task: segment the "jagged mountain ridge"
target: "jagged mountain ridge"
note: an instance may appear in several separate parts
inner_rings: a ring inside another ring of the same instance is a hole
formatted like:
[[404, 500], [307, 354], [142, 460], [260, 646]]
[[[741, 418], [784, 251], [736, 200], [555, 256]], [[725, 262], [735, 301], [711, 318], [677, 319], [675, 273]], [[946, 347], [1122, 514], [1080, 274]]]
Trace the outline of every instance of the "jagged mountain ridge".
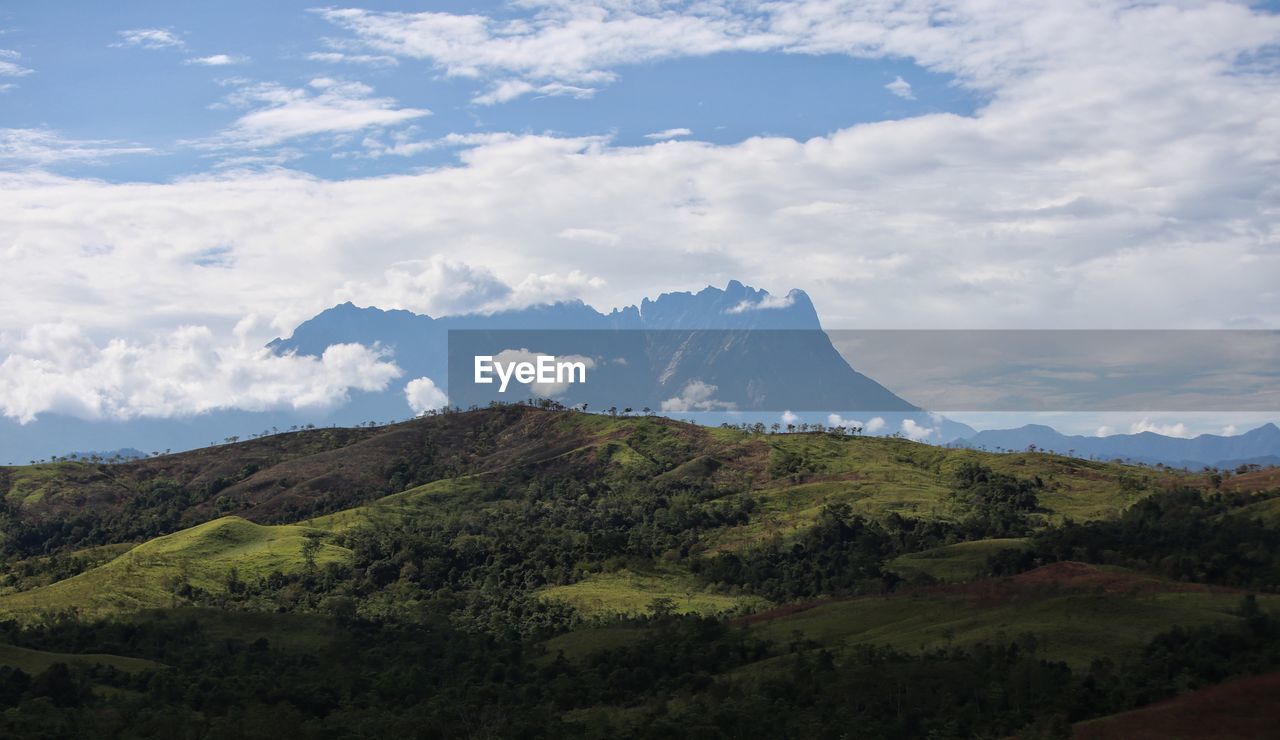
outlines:
[[[567, 388], [566, 402], [660, 407], [663, 401], [677, 397], [692, 383], [704, 383], [718, 388], [717, 402], [739, 410], [865, 410], [879, 412], [915, 412], [919, 409], [848, 365], [822, 331], [817, 312], [806, 293], [794, 289], [781, 298], [732, 280], [724, 289], [708, 287], [696, 293], [670, 293], [604, 314], [577, 300], [510, 311], [435, 318], [400, 310], [387, 311], [345, 303], [327, 310], [299, 326], [290, 337], [271, 342], [273, 351], [318, 355], [331, 344], [351, 342], [387, 347], [407, 378], [429, 377], [438, 386], [447, 387], [450, 368], [446, 362], [449, 330], [495, 331], [494, 340], [502, 348], [500, 333], [539, 330], [558, 333], [538, 339], [546, 345], [564, 340], [560, 354], [581, 354], [573, 342], [603, 342], [617, 365], [597, 369], [606, 376], [592, 389]], [[363, 398], [360, 403], [379, 409], [376, 418], [404, 408], [403, 398], [390, 389], [380, 397]], [[529, 342], [529, 337], [511, 333], [510, 343]], [[617, 332], [604, 338], [586, 332]], [[538, 346], [537, 351], [554, 352], [554, 347]], [[585, 332], [575, 336], [559, 332]]]

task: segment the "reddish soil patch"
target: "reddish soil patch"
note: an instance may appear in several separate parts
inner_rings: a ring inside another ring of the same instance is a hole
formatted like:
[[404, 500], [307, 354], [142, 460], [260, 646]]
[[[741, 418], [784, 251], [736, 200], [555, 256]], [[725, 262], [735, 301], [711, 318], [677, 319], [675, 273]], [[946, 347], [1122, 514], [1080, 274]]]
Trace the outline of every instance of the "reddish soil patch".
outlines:
[[[1105, 570], [1082, 562], [1067, 561], [1047, 565], [1010, 577], [985, 579], [961, 584], [945, 584], [901, 589], [892, 593], [890, 598], [918, 595], [952, 595], [971, 598], [978, 607], [991, 608], [1021, 600], [1035, 600], [1073, 592], [1087, 592], [1111, 595], [1131, 595], [1180, 592], [1223, 593], [1243, 593], [1231, 588], [1166, 580], [1136, 572]], [[731, 624], [753, 624], [787, 617], [825, 604], [877, 597], [872, 595], [838, 599], [825, 599], [787, 604], [731, 620]]]
[[1259, 470], [1237, 475], [1233, 474], [1223, 480], [1222, 486], [1224, 490], [1255, 492], [1260, 491], [1280, 489], [1280, 467], [1269, 467]]
[[1280, 672], [1234, 680], [1131, 711], [1077, 724], [1073, 729], [1074, 740], [1235, 740], [1245, 738], [1272, 738], [1280, 736]]
[[1089, 592], [1110, 595], [1130, 595], [1177, 592], [1210, 592], [1229, 593], [1235, 590], [1201, 584], [1166, 580], [1130, 571], [1105, 570], [1085, 563], [1067, 561], [1047, 565], [1007, 578], [989, 579], [963, 584], [933, 587], [924, 590], [933, 593], [953, 593], [974, 598], [980, 607], [993, 607], [1019, 600], [1044, 598], [1066, 592]]

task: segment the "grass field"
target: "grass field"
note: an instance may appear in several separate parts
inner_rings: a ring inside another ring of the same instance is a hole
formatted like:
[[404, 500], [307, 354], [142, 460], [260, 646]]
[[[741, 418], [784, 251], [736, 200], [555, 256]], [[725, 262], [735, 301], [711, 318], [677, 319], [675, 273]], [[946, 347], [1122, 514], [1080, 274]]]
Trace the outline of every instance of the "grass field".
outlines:
[[[302, 547], [309, 529], [296, 525], [264, 526], [234, 517], [226, 517], [148, 541], [100, 566], [54, 584], [0, 597], [0, 614], [26, 620], [45, 612], [74, 609], [84, 616], [103, 616], [128, 611], [179, 605], [180, 601], [174, 592], [181, 581], [214, 593], [221, 591], [233, 568], [242, 579], [258, 578], [276, 570], [293, 573], [305, 567]], [[324, 542], [315, 556], [317, 564], [349, 558], [348, 550]]]
[[95, 665], [106, 665], [125, 672], [134, 672], [162, 668], [162, 664], [143, 659], [104, 654], [76, 654], [48, 652], [8, 645], [0, 645], [0, 665], [17, 668], [31, 675], [39, 674], [55, 663], [64, 663], [70, 666], [88, 667]]
[[692, 576], [674, 572], [634, 572], [627, 569], [613, 572], [593, 575], [576, 583], [544, 589], [539, 593], [542, 598], [567, 602], [588, 617], [604, 617], [616, 615], [638, 615], [647, 613], [651, 602], [657, 598], [670, 598], [679, 613], [695, 613], [709, 616], [726, 613], [739, 613], [768, 606], [769, 602], [758, 597], [722, 595], [703, 591]]
[[[1027, 452], [1002, 454], [936, 447], [901, 439], [869, 437], [841, 438], [825, 434], [790, 434], [762, 437], [777, 456], [783, 450], [813, 462], [817, 470], [800, 483], [783, 478], [769, 482], [752, 494], [761, 505], [750, 523], [714, 534], [711, 550], [734, 550], [773, 536], [786, 538], [812, 524], [824, 506], [834, 503], [848, 503], [855, 513], [879, 519], [891, 513], [922, 518], [953, 520], [961, 513], [952, 500], [956, 471], [965, 461], [976, 461], [998, 471], [1029, 480], [1039, 477], [1046, 486], [1037, 493], [1047, 521], [1056, 523], [1068, 518], [1078, 521], [1113, 518], [1138, 500], [1156, 490], [1166, 474], [1139, 467], [1082, 460], [1052, 454]], [[717, 430], [724, 437], [736, 433]]]
[[941, 582], [953, 583], [971, 580], [983, 569], [989, 556], [1006, 549], [1020, 548], [1026, 545], [1023, 538], [1008, 538], [964, 542], [920, 552], [903, 555], [889, 562], [886, 567], [908, 581], [923, 574]]
[[[826, 603], [775, 619], [759, 618], [751, 626], [762, 637], [784, 642], [797, 632], [824, 645], [876, 644], [911, 651], [987, 641], [1007, 641], [1033, 634], [1043, 656], [1084, 668], [1094, 657], [1109, 656], [1115, 659], [1131, 655], [1155, 635], [1176, 625], [1191, 626], [1234, 620], [1242, 597], [1240, 593], [1161, 581], [1125, 571], [1064, 563], [1010, 578], [956, 587], [942, 587], [884, 596], [873, 596]], [[1270, 610], [1280, 609], [1280, 596], [1262, 596], [1259, 601]]]

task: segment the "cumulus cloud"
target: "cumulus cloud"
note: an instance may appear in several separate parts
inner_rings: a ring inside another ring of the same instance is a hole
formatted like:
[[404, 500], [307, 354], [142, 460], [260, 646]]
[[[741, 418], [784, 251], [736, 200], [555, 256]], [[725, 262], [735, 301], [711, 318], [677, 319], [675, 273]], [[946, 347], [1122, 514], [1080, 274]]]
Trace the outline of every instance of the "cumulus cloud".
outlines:
[[115, 339], [102, 344], [95, 343], [74, 324], [40, 324], [18, 334], [3, 336], [0, 345], [8, 354], [0, 365], [0, 414], [26, 424], [44, 413], [57, 413], [90, 420], [179, 417], [226, 409], [260, 411], [278, 408], [328, 408], [346, 402], [349, 390], [380, 391], [402, 372], [377, 349], [355, 344], [331, 345], [320, 357], [273, 354], [259, 346], [219, 340], [207, 326], [186, 326], [144, 342]]
[[1181, 422], [1165, 424], [1155, 423], [1149, 419], [1145, 418], [1130, 425], [1130, 434], [1136, 434], [1146, 432], [1151, 432], [1164, 436], [1188, 438], [1193, 436], [1189, 431], [1186, 425]]
[[293, 139], [321, 134], [344, 134], [396, 125], [432, 114], [430, 110], [402, 107], [392, 98], [374, 97], [372, 88], [362, 83], [317, 76], [301, 88], [291, 88], [274, 83], [245, 83], [227, 98], [227, 103], [234, 107], [251, 109], [236, 120], [230, 128], [211, 140], [197, 143], [207, 147], [269, 147]]
[[[855, 125], [804, 141], [764, 135], [737, 143], [619, 146], [603, 138], [536, 135], [457, 136], [457, 162], [395, 176], [328, 182], [290, 171], [232, 172], [160, 183], [115, 183], [28, 171], [0, 173], [0, 329], [19, 329], [53, 315], [121, 334], [184, 321], [230, 322], [249, 312], [269, 317], [280, 333], [359, 288], [364, 304], [397, 299], [396, 283], [383, 277], [389, 267], [444, 256], [487, 272], [511, 289], [507, 302], [530, 275], [590, 275], [568, 289], [602, 308], [633, 303], [660, 290], [683, 290], [735, 278], [778, 292], [802, 286], [815, 301], [827, 326], [970, 328], [1112, 327], [1120, 315], [1131, 325], [1155, 328], [1275, 326], [1280, 320], [1279, 274], [1280, 194], [1280, 77], [1257, 64], [1258, 53], [1280, 41], [1280, 20], [1242, 5], [1197, 3], [1169, 5], [1061, 0], [985, 13], [967, 2], [956, 3], [941, 24], [929, 3], [907, 3], [891, 14], [878, 5], [802, 4], [771, 10], [770, 26], [807, 39], [803, 53], [866, 46], [954, 76], [986, 101], [972, 116], [937, 114]], [[267, 123], [245, 124], [245, 140], [271, 140], [318, 127]], [[235, 249], [233, 267], [214, 271], [192, 264], [193, 255], [224, 244]], [[620, 236], [617, 247], [603, 248], [560, 234], [586, 228]], [[270, 100], [248, 100], [248, 115], [291, 106], [290, 88]], [[305, 103], [323, 93], [310, 85], [295, 95]], [[463, 294], [456, 307], [490, 304]], [[89, 245], [112, 246], [107, 254], [86, 253]], [[430, 307], [407, 291], [402, 303]], [[411, 279], [425, 267], [396, 267]], [[482, 47], [493, 26], [481, 19]], [[378, 125], [351, 135], [387, 133]], [[402, 110], [390, 102], [380, 116]]]
[[830, 414], [827, 420], [828, 426], [836, 427], [859, 428], [863, 434], [874, 434], [884, 428], [886, 423], [882, 417], [873, 417], [866, 422], [860, 420], [845, 418], [838, 414]]
[[828, 426], [835, 427], [860, 428], [864, 426], [862, 421], [854, 419], [847, 419], [838, 414], [828, 414], [827, 422]]
[[717, 400], [715, 396], [718, 386], [699, 380], [692, 380], [685, 385], [679, 395], [662, 401], [659, 408], [664, 412], [674, 413], [719, 411], [732, 410], [736, 408], [735, 403]]
[[159, 49], [172, 48], [181, 49], [186, 47], [185, 42], [170, 29], [160, 28], [140, 28], [118, 31], [121, 41], [111, 44], [112, 47], [133, 47], [147, 49]]
[[933, 427], [927, 427], [920, 424], [916, 421], [908, 418], [903, 420], [901, 426], [901, 431], [903, 435], [910, 439], [917, 441], [924, 441], [937, 434], [937, 429]]
[[574, 299], [587, 291], [603, 287], [603, 280], [575, 270], [565, 273], [529, 273], [513, 285], [500, 278], [488, 269], [437, 255], [432, 258], [399, 263], [384, 271], [379, 279], [347, 282], [337, 293], [338, 300], [371, 304], [388, 309], [402, 309], [435, 316], [493, 312], [501, 310]]
[[897, 76], [893, 81], [885, 85], [886, 89], [896, 96], [908, 100], [915, 100], [911, 84], [905, 80], [901, 76]]
[[415, 415], [420, 415], [428, 411], [442, 408], [448, 405], [448, 400], [446, 395], [441, 389], [437, 387], [432, 379], [424, 376], [410, 381], [406, 384], [404, 391], [408, 405]]
[[185, 60], [184, 64], [191, 65], [220, 67], [247, 63], [249, 61], [248, 57], [242, 56], [223, 54], [216, 54], [207, 56], [189, 58]]

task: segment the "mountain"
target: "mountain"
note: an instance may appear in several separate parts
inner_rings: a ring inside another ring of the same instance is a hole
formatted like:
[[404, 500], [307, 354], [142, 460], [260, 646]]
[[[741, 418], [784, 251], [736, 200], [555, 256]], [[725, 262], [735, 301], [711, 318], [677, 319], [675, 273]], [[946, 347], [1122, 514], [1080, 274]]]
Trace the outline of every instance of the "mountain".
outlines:
[[1092, 437], [1080, 435], [1064, 435], [1045, 425], [1028, 425], [1014, 429], [985, 430], [953, 444], [977, 449], [996, 450], [1021, 450], [1033, 445], [1037, 449], [1075, 456], [1103, 459], [1117, 459], [1146, 464], [1163, 464], [1176, 467], [1232, 467], [1244, 464], [1280, 464], [1280, 428], [1271, 422], [1242, 434], [1233, 436], [1206, 434], [1191, 438], [1170, 437], [1150, 432]]
[[[193, 449], [230, 438], [298, 426], [344, 426], [406, 418], [412, 414], [404, 389], [410, 380], [425, 377], [447, 389], [449, 330], [468, 330], [481, 341], [487, 332], [537, 332], [549, 343], [566, 340], [570, 332], [603, 349], [623, 349], [630, 368], [616, 362], [603, 370], [602, 383], [593, 383], [594, 396], [575, 400], [573, 388], [562, 400], [569, 403], [588, 402], [594, 407], [660, 408], [665, 401], [680, 399], [692, 382], [698, 388], [716, 386], [715, 402], [745, 412], [734, 421], [776, 422], [782, 410], [812, 409], [807, 422], [825, 421], [826, 413], [863, 409], [881, 411], [885, 433], [898, 431], [906, 420], [937, 429], [936, 442], [972, 434], [972, 428], [946, 420], [932, 420], [907, 401], [848, 366], [822, 331], [815, 307], [804, 292], [796, 289], [781, 297], [731, 281], [722, 289], [711, 287], [695, 292], [671, 292], [605, 314], [577, 300], [491, 313], [438, 317], [346, 303], [327, 309], [269, 344], [270, 350], [320, 356], [329, 345], [340, 343], [380, 344], [406, 373], [381, 392], [350, 391], [346, 402], [334, 408], [276, 408], [262, 411], [222, 410], [182, 417], [91, 421], [56, 413], [43, 414], [30, 424], [0, 417], [0, 462], [19, 463], [80, 450], [114, 449], [127, 445], [142, 450]], [[628, 344], [620, 339], [633, 333], [646, 341]], [[721, 419], [708, 416], [698, 419], [717, 425]], [[494, 340], [512, 335], [488, 334]]]
[[[525, 388], [520, 395], [458, 381], [470, 377], [472, 356], [522, 350], [559, 356], [594, 357], [589, 383], [560, 389], [556, 396], [562, 403], [688, 411], [769, 412], [750, 417], [772, 423], [784, 410], [820, 412], [813, 421], [832, 412], [878, 414], [889, 421], [883, 427], [894, 432], [908, 419], [939, 428], [940, 442], [973, 431], [950, 421], [931, 420], [916, 407], [852, 368], [832, 345], [807, 294], [794, 289], [781, 298], [732, 280], [724, 289], [709, 287], [697, 292], [670, 293], [603, 314], [577, 300], [485, 315], [433, 317], [397, 310], [388, 311], [346, 303], [327, 310], [300, 325], [291, 336], [270, 342], [271, 350], [319, 356], [329, 345], [343, 342], [376, 343], [388, 349], [409, 380], [424, 377], [448, 391], [451, 403], [464, 407], [540, 394]], [[364, 394], [358, 399], [367, 419], [403, 415], [406, 404], [399, 384], [381, 394]], [[450, 331], [457, 331], [455, 351], [450, 353]]]

